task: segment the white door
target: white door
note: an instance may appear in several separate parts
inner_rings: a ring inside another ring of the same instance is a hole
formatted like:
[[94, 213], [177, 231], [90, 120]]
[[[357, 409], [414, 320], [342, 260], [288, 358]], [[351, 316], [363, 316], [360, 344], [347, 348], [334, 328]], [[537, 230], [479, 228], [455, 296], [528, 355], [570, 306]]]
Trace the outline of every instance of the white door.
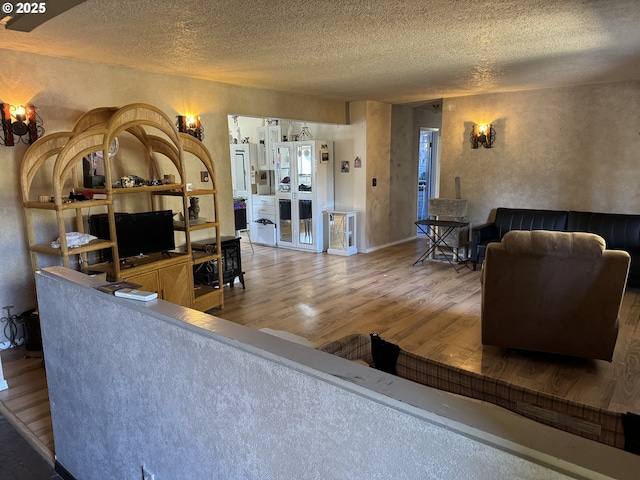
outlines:
[[[428, 200], [438, 196], [438, 171], [437, 167], [438, 163], [437, 153], [438, 129], [426, 128], [421, 127], [419, 139], [419, 154], [418, 167], [417, 220], [429, 219], [428, 204]], [[419, 236], [424, 234], [419, 228], [417, 232]]]
[[248, 198], [251, 190], [250, 167], [250, 161], [247, 147], [233, 145], [231, 149], [231, 162], [232, 178], [233, 196]]

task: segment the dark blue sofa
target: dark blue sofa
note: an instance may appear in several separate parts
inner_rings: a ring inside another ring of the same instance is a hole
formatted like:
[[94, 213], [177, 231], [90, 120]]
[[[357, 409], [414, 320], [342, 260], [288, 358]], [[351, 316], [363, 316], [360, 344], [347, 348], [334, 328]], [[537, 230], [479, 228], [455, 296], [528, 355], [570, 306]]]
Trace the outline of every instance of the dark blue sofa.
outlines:
[[502, 208], [497, 208], [494, 222], [477, 226], [472, 229], [472, 242], [470, 256], [474, 270], [484, 261], [486, 245], [492, 242], [499, 242], [506, 233], [511, 230], [540, 230], [586, 232], [598, 234], [605, 239], [607, 248], [627, 251], [631, 257], [631, 263], [627, 285], [631, 287], [640, 287], [640, 215], [634, 215], [590, 212]]

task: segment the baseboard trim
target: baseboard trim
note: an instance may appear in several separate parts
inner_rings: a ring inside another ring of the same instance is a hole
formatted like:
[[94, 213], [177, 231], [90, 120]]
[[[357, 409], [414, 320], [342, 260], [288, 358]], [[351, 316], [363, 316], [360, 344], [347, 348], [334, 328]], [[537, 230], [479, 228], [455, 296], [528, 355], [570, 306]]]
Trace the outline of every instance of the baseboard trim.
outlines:
[[372, 253], [372, 252], [396, 245], [407, 242], [411, 240], [415, 240], [417, 238], [417, 234], [416, 236], [409, 237], [396, 241], [377, 246], [367, 248], [364, 253]]
[[77, 480], [66, 468], [59, 463], [56, 458], [55, 462], [54, 469], [64, 480]]

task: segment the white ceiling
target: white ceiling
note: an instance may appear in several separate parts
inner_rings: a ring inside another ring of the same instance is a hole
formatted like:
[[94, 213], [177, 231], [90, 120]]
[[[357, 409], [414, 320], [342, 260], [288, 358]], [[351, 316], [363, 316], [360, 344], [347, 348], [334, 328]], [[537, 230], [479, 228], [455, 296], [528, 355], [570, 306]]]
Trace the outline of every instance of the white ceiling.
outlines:
[[633, 79], [640, 79], [640, 0], [495, 0], [491, 1], [383, 0], [216, 0], [88, 0], [27, 33], [0, 28], [0, 47], [193, 77], [241, 85], [354, 101], [361, 100], [416, 104], [443, 97]]

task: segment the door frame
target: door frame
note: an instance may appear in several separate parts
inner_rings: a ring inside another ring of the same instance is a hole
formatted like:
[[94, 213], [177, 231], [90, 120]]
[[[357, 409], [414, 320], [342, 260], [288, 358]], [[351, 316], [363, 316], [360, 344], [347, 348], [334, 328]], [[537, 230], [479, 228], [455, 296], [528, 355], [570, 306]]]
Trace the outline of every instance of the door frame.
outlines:
[[[426, 180], [427, 190], [425, 198], [425, 203], [430, 198], [436, 198], [439, 196], [440, 176], [440, 129], [431, 127], [419, 127], [418, 142], [418, 156], [416, 178], [418, 180], [416, 185], [417, 191], [416, 199], [417, 217], [420, 217], [419, 205], [420, 197], [420, 151], [422, 147], [421, 137], [423, 132], [432, 132], [431, 143], [431, 158], [427, 167], [427, 178]], [[424, 207], [428, 218], [428, 207]], [[416, 218], [417, 221], [423, 218]], [[418, 228], [418, 233], [421, 233]]]

